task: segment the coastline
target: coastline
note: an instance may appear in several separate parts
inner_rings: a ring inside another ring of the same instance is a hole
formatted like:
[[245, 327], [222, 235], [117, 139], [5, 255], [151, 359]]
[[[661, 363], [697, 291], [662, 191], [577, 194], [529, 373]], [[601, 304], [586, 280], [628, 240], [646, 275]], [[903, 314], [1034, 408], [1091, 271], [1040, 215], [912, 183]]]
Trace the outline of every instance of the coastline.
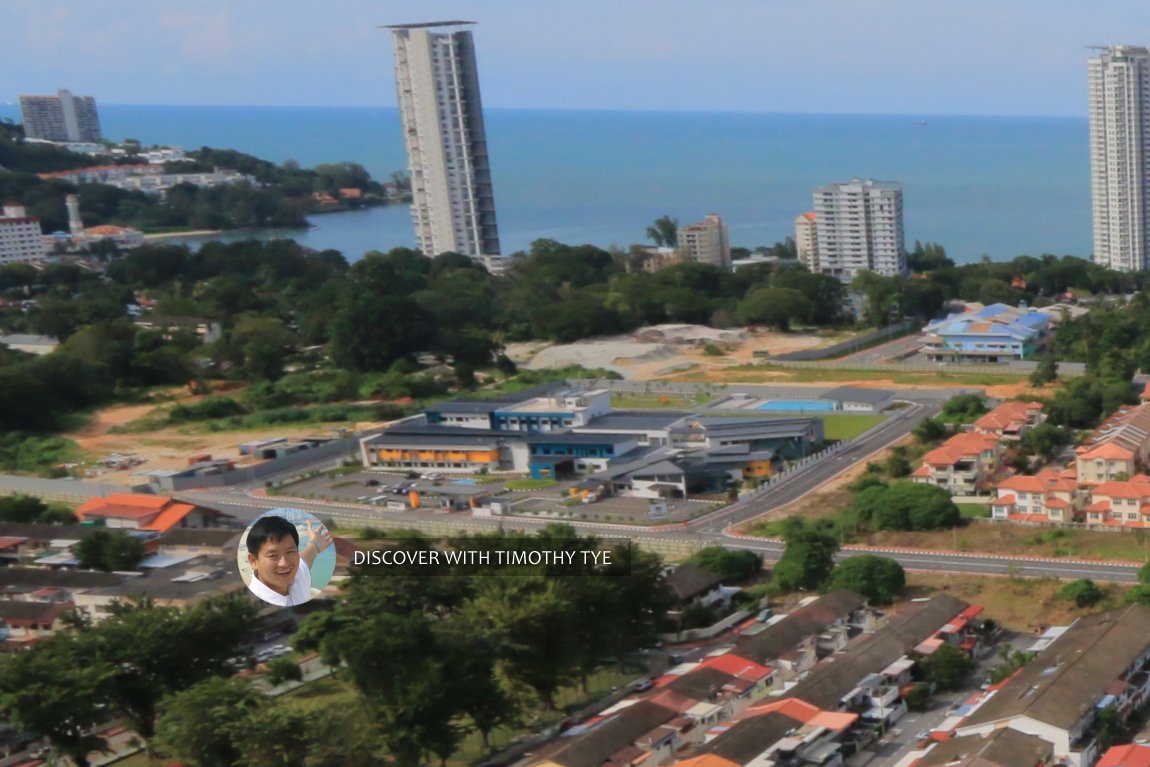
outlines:
[[150, 241], [169, 239], [175, 239], [193, 237], [202, 237], [219, 235], [223, 233], [223, 230], [187, 230], [189, 231], [145, 234], [143, 236], [145, 240]]

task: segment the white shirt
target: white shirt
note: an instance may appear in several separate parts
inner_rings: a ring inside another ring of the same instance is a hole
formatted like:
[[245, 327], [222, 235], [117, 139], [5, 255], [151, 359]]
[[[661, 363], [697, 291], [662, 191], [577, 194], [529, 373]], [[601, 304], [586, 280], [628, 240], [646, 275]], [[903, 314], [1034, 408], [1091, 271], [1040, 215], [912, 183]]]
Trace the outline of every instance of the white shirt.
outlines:
[[310, 570], [306, 562], [301, 557], [297, 571], [287, 595], [280, 594], [272, 590], [258, 579], [254, 571], [248, 586], [250, 591], [265, 602], [281, 606], [293, 606], [305, 603], [311, 599], [311, 581]]

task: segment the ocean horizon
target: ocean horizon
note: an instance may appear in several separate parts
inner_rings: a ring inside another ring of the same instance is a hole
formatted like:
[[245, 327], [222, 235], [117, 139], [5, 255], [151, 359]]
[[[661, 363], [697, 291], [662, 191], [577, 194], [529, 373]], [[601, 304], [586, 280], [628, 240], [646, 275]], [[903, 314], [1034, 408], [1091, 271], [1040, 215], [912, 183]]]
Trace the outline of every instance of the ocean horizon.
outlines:
[[[657, 216], [669, 214], [685, 225], [717, 212], [728, 223], [732, 245], [753, 248], [793, 236], [793, 217], [811, 208], [813, 189], [826, 183], [866, 177], [903, 183], [907, 248], [916, 240], [940, 242], [959, 263], [1048, 253], [1089, 257], [1092, 249], [1087, 118], [1081, 117], [815, 114], [485, 109], [485, 117], [502, 249], [505, 254], [523, 250], [539, 237], [604, 247], [646, 242], [645, 229]], [[382, 181], [407, 165], [396, 108], [114, 105], [99, 104], [104, 136], [193, 149], [205, 146], [236, 149], [279, 163], [292, 159], [308, 167], [323, 162], [357, 161]], [[405, 205], [363, 212], [313, 217], [319, 228], [298, 237], [311, 247], [337, 247], [352, 261], [368, 250], [415, 245]], [[0, 103], [0, 119], [20, 120], [18, 105]]]

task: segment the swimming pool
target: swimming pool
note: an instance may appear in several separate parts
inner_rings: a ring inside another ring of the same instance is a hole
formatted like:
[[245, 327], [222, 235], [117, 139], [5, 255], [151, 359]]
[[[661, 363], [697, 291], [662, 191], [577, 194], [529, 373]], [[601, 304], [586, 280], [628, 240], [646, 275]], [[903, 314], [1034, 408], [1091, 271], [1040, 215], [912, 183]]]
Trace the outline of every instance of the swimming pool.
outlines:
[[754, 409], [764, 411], [791, 412], [822, 412], [834, 410], [834, 402], [826, 400], [768, 400], [759, 405]]

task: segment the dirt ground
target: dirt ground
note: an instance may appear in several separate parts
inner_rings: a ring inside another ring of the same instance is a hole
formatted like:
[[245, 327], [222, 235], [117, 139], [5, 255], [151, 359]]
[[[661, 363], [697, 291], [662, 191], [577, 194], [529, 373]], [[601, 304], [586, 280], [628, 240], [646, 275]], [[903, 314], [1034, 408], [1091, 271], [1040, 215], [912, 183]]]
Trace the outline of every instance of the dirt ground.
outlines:
[[[826, 346], [847, 338], [849, 334], [823, 334], [781, 333], [760, 329], [716, 329], [698, 325], [668, 324], [643, 328], [624, 336], [594, 339], [561, 345], [547, 345], [536, 342], [508, 344], [506, 354], [517, 363], [533, 369], [579, 364], [585, 367], [612, 369], [629, 379], [650, 379], [687, 369], [716, 370], [752, 363], [756, 351], [768, 351], [772, 356], [789, 352]], [[720, 356], [705, 355], [704, 348], [708, 345], [717, 346], [725, 352]]]
[[[154, 431], [124, 434], [111, 433], [112, 429], [146, 416], [156, 408], [157, 404], [135, 404], [114, 406], [100, 410], [81, 428], [62, 435], [74, 441], [85, 451], [91, 464], [85, 467], [90, 476], [106, 483], [132, 485], [140, 482], [135, 472], [157, 469], [173, 469], [187, 466], [189, 456], [206, 453], [216, 458], [230, 458], [239, 466], [257, 462], [246, 456], [239, 456], [238, 446], [244, 442], [276, 436], [331, 435], [331, 429], [319, 424], [282, 426], [257, 430], [193, 433], [182, 430], [186, 427], [171, 427]], [[131, 469], [111, 470], [93, 463], [114, 453], [135, 455], [144, 461]], [[188, 402], [194, 398], [181, 398]]]

